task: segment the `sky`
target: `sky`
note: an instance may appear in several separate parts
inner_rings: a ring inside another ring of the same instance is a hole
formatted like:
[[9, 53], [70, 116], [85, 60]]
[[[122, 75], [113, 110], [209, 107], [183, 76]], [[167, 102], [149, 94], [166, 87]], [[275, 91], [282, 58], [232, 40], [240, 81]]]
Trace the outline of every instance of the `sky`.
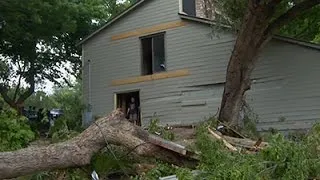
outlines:
[[[35, 89], [35, 91], [43, 91], [47, 93], [48, 95], [53, 94], [54, 90], [54, 88], [55, 84], [52, 82], [46, 79], [43, 83], [40, 84], [36, 84]], [[61, 68], [62, 76], [65, 77], [71, 81], [71, 83], [75, 82], [76, 78], [73, 76], [67, 73], [68, 72], [63, 69], [65, 68]], [[26, 82], [22, 81], [21, 80], [21, 84], [23, 87], [27, 87], [27, 86]], [[62, 66], [67, 66], [65, 67], [69, 68], [71, 67], [70, 63], [66, 63]], [[18, 77], [14, 77], [12, 81], [16, 83], [18, 81]], [[54, 79], [59, 82], [64, 82], [62, 78], [58, 79]], [[14, 67], [12, 68], [17, 68], [15, 67]]]
[[[48, 95], [53, 94], [54, 88], [55, 83], [54, 85], [54, 83], [48, 80], [45, 80], [44, 83], [40, 84], [37, 85], [35, 91], [41, 90], [47, 93]], [[67, 71], [65, 71], [62, 67], [62, 73], [63, 77], [65, 77], [71, 81], [72, 83], [75, 82], [76, 78], [73, 76], [67, 73]], [[63, 82], [63, 79], [55, 79], [59, 82]], [[65, 64], [65, 66], [70, 67], [72, 66], [69, 64]]]

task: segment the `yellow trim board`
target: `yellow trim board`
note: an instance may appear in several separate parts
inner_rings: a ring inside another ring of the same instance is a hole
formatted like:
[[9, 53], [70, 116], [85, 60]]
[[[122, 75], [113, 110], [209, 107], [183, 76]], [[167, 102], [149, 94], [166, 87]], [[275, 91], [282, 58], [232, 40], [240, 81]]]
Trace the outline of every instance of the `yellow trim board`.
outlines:
[[188, 23], [187, 22], [179, 20], [180, 21], [176, 21], [165, 23], [152, 26], [143, 28], [141, 28], [131, 31], [122, 33], [115, 35], [112, 36], [111, 39], [113, 41], [127, 38], [137, 36], [141, 36], [157, 32], [169, 29], [171, 29], [184, 26]]
[[121, 85], [138, 83], [143, 82], [155, 80], [157, 80], [171, 78], [186, 76], [190, 74], [188, 69], [183, 69], [181, 70], [177, 70], [168, 72], [164, 72], [155, 74], [142, 76], [132, 77], [124, 79], [117, 80], [113, 80], [111, 84], [112, 86], [116, 86]]

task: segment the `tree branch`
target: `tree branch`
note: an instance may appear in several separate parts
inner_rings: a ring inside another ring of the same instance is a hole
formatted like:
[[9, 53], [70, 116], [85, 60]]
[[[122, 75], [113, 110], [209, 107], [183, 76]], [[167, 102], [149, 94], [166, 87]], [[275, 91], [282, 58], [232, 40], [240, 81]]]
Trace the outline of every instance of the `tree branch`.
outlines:
[[[21, 71], [22, 73], [21, 67], [19, 61], [18, 64], [19, 70], [20, 72], [17, 86], [15, 90], [14, 96], [13, 97], [13, 101], [15, 101], [18, 93], [19, 91], [19, 90], [21, 83], [22, 76]], [[24, 68], [23, 73], [25, 70], [25, 65]]]
[[39, 147], [31, 147], [11, 152], [0, 152], [0, 178], [12, 178], [37, 172], [42, 171], [72, 167], [78, 167], [90, 164], [91, 157], [102, 148], [111, 144], [120, 145], [131, 151], [135, 154], [147, 157], [157, 158], [170, 163], [192, 167], [196, 166], [198, 161], [153, 144], [148, 141], [150, 134], [138, 126], [136, 126], [126, 120], [123, 113], [117, 110], [115, 110], [109, 115], [96, 121], [79, 135], [65, 142]]
[[[32, 54], [34, 55], [30, 57], [30, 68], [28, 72], [30, 74], [27, 77], [26, 81], [29, 83], [30, 87], [22, 94], [21, 94], [16, 102], [16, 104], [20, 105], [29, 97], [34, 93], [35, 87], [35, 77], [36, 71], [34, 66], [35, 66], [34, 60], [36, 59], [36, 54]], [[35, 48], [35, 45], [34, 46]]]
[[294, 6], [285, 13], [280, 16], [270, 24], [266, 31], [266, 33], [272, 33], [277, 30], [282, 26], [284, 25], [296, 17], [301, 13], [319, 4], [320, 4], [320, 0], [306, 0]]
[[21, 104], [23, 102], [34, 93], [35, 87], [35, 79], [34, 75], [31, 75], [29, 82], [30, 86], [23, 94], [21, 94], [16, 102], [16, 104]]
[[0, 85], [0, 93], [3, 98], [3, 99], [10, 107], [15, 108], [15, 104], [13, 100], [9, 97], [7, 93], [8, 93], [8, 89], [2, 85]]

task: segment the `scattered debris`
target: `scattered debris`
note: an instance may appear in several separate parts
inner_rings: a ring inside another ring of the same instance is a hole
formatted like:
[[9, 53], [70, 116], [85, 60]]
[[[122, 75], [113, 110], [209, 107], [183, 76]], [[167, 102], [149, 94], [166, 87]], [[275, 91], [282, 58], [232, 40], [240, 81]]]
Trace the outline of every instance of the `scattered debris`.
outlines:
[[220, 136], [214, 132], [214, 131], [209, 128], [211, 127], [208, 127], [208, 131], [209, 131], [212, 136], [213, 134], [213, 137], [219, 140], [222, 140], [226, 147], [230, 150], [234, 151], [238, 151], [238, 149], [236, 148]]

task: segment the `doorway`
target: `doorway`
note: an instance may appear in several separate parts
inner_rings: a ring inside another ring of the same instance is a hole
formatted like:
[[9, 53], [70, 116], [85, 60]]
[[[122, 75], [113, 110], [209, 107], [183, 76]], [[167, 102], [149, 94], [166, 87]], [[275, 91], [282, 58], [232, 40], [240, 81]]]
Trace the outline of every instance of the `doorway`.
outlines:
[[120, 108], [123, 113], [125, 114], [127, 119], [130, 118], [127, 115], [127, 110], [128, 112], [129, 105], [131, 102], [131, 98], [134, 98], [135, 102], [135, 107], [137, 107], [138, 111], [138, 117], [137, 125], [140, 126], [141, 126], [141, 117], [140, 100], [140, 95], [139, 91], [132, 91], [128, 92], [118, 93], [116, 95], [116, 108]]

